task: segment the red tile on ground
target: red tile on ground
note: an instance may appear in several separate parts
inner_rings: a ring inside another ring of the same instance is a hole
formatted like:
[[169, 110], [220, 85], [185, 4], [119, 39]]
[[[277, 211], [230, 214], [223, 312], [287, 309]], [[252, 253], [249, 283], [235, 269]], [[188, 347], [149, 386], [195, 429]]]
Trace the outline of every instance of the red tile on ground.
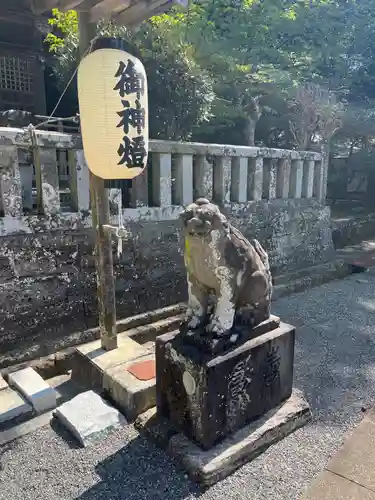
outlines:
[[156, 377], [156, 367], [155, 360], [147, 360], [143, 361], [137, 362], [131, 365], [127, 369], [129, 373], [130, 373], [138, 379], [142, 381], [147, 381], [152, 379]]

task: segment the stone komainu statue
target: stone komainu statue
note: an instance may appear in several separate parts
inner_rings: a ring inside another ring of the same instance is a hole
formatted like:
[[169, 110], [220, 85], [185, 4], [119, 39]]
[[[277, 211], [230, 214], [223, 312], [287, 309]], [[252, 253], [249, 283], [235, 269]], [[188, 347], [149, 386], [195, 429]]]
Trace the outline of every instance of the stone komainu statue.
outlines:
[[236, 342], [238, 329], [253, 327], [270, 317], [270, 307], [272, 288], [272, 281], [267, 254], [256, 239], [251, 243], [236, 229], [228, 222], [217, 206], [205, 199], [199, 199], [184, 210], [180, 216], [183, 223], [185, 242], [185, 260], [188, 282], [188, 309], [181, 331], [190, 332], [204, 329], [206, 335], [216, 338], [227, 336], [231, 338], [232, 342]]

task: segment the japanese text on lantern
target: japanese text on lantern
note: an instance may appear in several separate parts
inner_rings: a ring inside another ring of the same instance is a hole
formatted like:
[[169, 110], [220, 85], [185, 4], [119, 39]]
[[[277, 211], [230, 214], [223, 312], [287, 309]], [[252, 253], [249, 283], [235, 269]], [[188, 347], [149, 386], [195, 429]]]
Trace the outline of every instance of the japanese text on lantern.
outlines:
[[[123, 109], [117, 113], [120, 118], [117, 128], [122, 128], [124, 133], [123, 140], [119, 147], [117, 152], [120, 159], [117, 165], [124, 165], [129, 168], [136, 167], [143, 167], [145, 158], [147, 154], [143, 132], [145, 125], [145, 110], [142, 106], [141, 101], [141, 96], [143, 96], [145, 91], [145, 82], [144, 75], [136, 70], [135, 65], [129, 58], [126, 65], [123, 61], [120, 61], [118, 69], [115, 75], [118, 80], [113, 90], [118, 91], [121, 98]], [[136, 95], [135, 103], [135, 107], [131, 107], [130, 102], [124, 98], [134, 94]], [[128, 136], [131, 127], [136, 130], [137, 135], [132, 137]]]

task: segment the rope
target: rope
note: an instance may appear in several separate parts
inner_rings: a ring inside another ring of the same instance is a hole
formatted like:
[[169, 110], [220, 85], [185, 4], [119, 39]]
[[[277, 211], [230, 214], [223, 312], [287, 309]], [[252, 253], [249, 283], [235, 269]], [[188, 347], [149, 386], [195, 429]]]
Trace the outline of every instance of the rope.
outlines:
[[96, 37], [92, 39], [89, 45], [83, 54], [78, 63], [72, 75], [61, 94], [53, 110], [47, 120], [35, 126], [35, 128], [38, 128], [47, 124], [51, 122], [55, 113], [63, 98], [74, 79], [78, 71], [79, 67], [79, 65], [82, 60], [87, 54], [91, 52], [93, 44], [97, 38], [97, 35]]
[[[33, 156], [35, 170], [37, 183], [37, 190], [40, 191], [41, 189], [41, 163], [40, 159], [38, 142], [36, 132], [37, 129], [53, 121], [57, 121], [57, 119], [53, 117], [56, 111], [64, 96], [75, 77], [78, 71], [79, 65], [81, 61], [92, 49], [93, 44], [97, 37], [95, 37], [90, 43], [88, 47], [80, 59], [75, 70], [72, 75], [65, 87], [56, 104], [52, 112], [48, 118], [43, 122], [35, 126], [30, 124], [24, 130], [29, 133], [30, 137], [31, 148]], [[40, 200], [41, 196], [39, 194], [38, 199], [38, 205], [40, 204]], [[42, 210], [42, 206], [38, 206], [38, 211]]]

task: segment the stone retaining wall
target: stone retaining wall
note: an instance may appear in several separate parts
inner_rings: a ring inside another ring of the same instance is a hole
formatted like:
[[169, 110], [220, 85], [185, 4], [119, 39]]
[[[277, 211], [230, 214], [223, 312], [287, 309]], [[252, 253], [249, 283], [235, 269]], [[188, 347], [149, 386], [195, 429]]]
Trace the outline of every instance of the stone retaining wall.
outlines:
[[[244, 147], [151, 141], [151, 158], [148, 179], [145, 174], [133, 182], [128, 204], [122, 211], [125, 224], [132, 234], [131, 242], [125, 244], [121, 260], [115, 259], [118, 318], [185, 300], [186, 289], [178, 215], [182, 207], [198, 196], [213, 198], [236, 226], [249, 238], [257, 237], [268, 251], [274, 273], [285, 273], [329, 261], [334, 255], [330, 225], [330, 211], [323, 203], [325, 194], [324, 175], [320, 154], [312, 153]], [[32, 153], [28, 148], [28, 136], [23, 130], [0, 129], [0, 294], [0, 368], [8, 364], [43, 355], [80, 341], [80, 332], [97, 324], [96, 301], [96, 283], [92, 253], [93, 245], [88, 189], [88, 174], [78, 136], [43, 132], [38, 132], [38, 143], [41, 160], [41, 172], [32, 174]], [[112, 203], [112, 223], [117, 223], [117, 204]], [[118, 189], [110, 189], [110, 197], [113, 201], [120, 194]]]

